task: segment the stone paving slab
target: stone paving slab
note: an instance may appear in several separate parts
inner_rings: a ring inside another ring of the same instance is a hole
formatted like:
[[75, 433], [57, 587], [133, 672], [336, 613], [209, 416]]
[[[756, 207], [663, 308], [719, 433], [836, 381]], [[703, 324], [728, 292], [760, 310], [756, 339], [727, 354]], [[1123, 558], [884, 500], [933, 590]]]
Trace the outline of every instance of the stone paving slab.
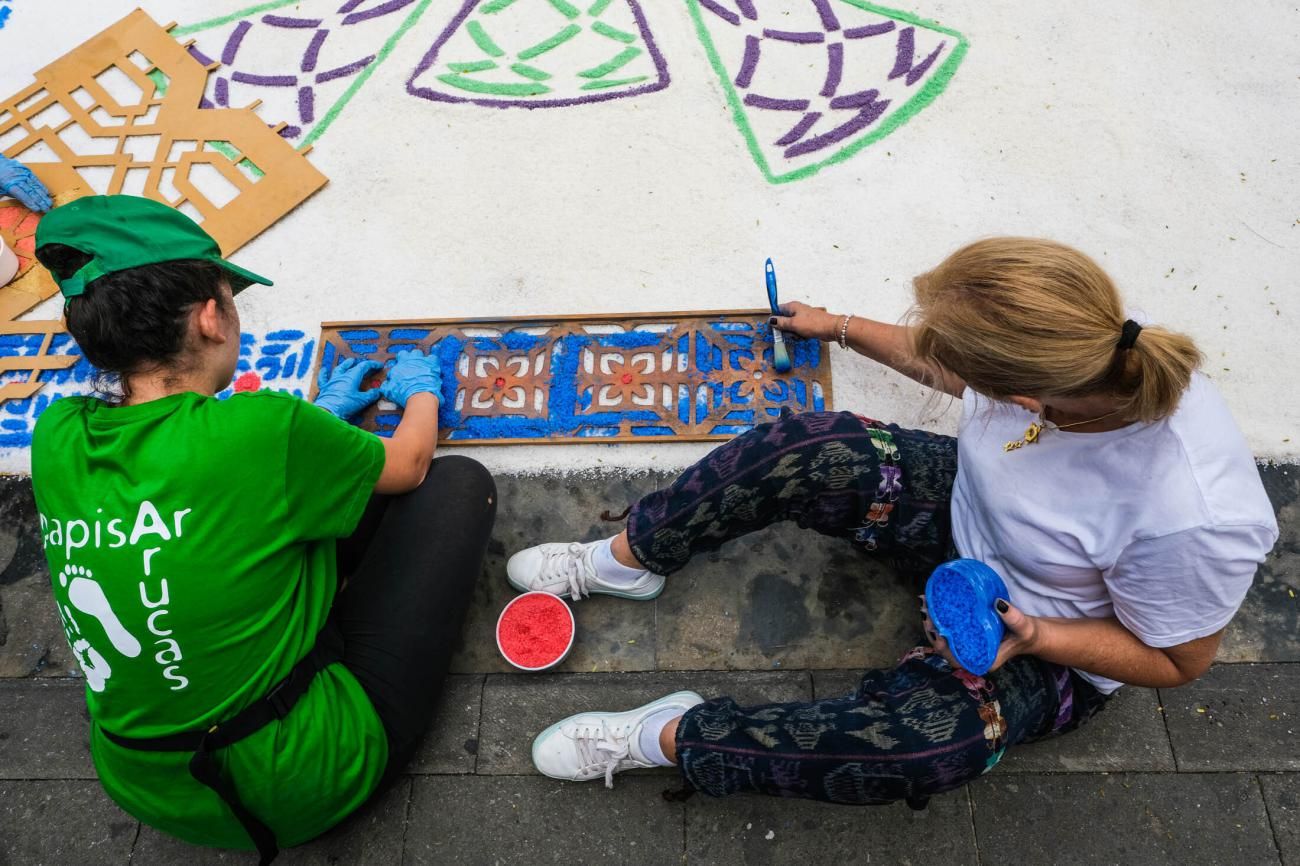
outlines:
[[1283, 866], [1300, 866], [1300, 774], [1266, 774], [1259, 777], [1273, 833], [1282, 858]]
[[625, 864], [639, 866], [680, 866], [683, 862], [683, 806], [667, 802], [660, 796], [664, 786], [660, 779], [619, 777], [613, 790], [606, 790], [602, 783], [563, 783], [536, 777], [421, 777], [414, 781], [403, 866], [481, 866], [571, 864]]
[[[402, 778], [376, 801], [365, 806], [331, 831], [302, 846], [283, 850], [275, 862], [277, 866], [334, 866], [341, 863], [350, 866], [386, 866], [402, 862], [402, 846], [411, 787], [410, 778]], [[252, 851], [225, 850], [192, 846], [147, 826], [142, 826], [130, 863], [148, 866], [208, 866], [212, 864], [235, 864], [239, 866], [256, 866], [259, 857]]]
[[461, 774], [474, 772], [479, 746], [479, 724], [484, 676], [479, 675], [451, 675], [447, 680], [441, 700], [428, 734], [408, 767], [408, 772], [415, 774]]
[[817, 700], [842, 697], [855, 692], [864, 672], [863, 670], [817, 670], [812, 672], [813, 688], [813, 697]]
[[[497, 478], [499, 505], [494, 531], [458, 654], [453, 660], [452, 670], [459, 673], [508, 672], [515, 670], [500, 657], [495, 641], [495, 623], [506, 603], [518, 593], [506, 583], [505, 563], [514, 552], [544, 542], [592, 541], [620, 532], [622, 525], [602, 522], [599, 516], [606, 509], [618, 515], [628, 503], [659, 486], [668, 476], [660, 474], [632, 476], [541, 476]], [[557, 670], [569, 672], [651, 670], [655, 668], [655, 602], [633, 602], [610, 597], [596, 597], [574, 605], [578, 639], [571, 654]]]
[[24, 577], [46, 570], [39, 528], [39, 519], [29, 476], [0, 476], [0, 585], [11, 584]]
[[47, 565], [45, 561], [30, 478], [17, 476], [0, 476], [0, 678], [39, 675], [67, 676], [70, 671], [77, 670], [51, 598]]
[[0, 779], [94, 779], [96, 775], [89, 753], [88, 737], [89, 723], [84, 694], [84, 680], [0, 680]]
[[1257, 780], [1250, 774], [1132, 774], [992, 775], [971, 785], [976, 831], [986, 863], [1008, 858], [1024, 864], [1128, 864], [1193, 866], [1197, 864], [1275, 864], [1279, 860]]
[[[681, 669], [862, 668], [890, 663], [916, 638], [916, 619], [907, 583], [844, 543], [785, 526], [759, 533], [698, 561], [672, 579], [658, 603], [632, 603], [605, 596], [575, 606], [580, 638], [563, 671]], [[496, 651], [493, 635], [497, 614], [513, 594], [504, 581], [504, 562], [512, 552], [543, 540], [591, 540], [612, 534], [619, 526], [599, 521], [601, 510], [621, 511], [628, 502], [672, 479], [668, 472], [643, 475], [504, 477], [498, 480], [502, 500], [497, 527], [454, 670], [461, 673], [506, 672], [510, 669]], [[0, 678], [79, 675], [52, 604], [28, 477], [0, 476]], [[1278, 511], [1283, 538], [1263, 566], [1242, 611], [1225, 636], [1219, 659], [1231, 661], [1300, 661], [1300, 470], [1290, 466], [1263, 466], [1260, 473]]]
[[116, 806], [102, 791], [97, 782], [68, 780], [35, 780], [31, 781], [0, 781], [0, 864], [22, 866], [126, 866], [139, 825]]
[[49, 579], [42, 560], [41, 570], [10, 584], [0, 584], [0, 679], [35, 676], [62, 677], [81, 676], [82, 672], [72, 654], [52, 598]]
[[914, 643], [922, 622], [910, 581], [900, 578], [882, 561], [865, 556], [843, 540], [826, 538], [786, 523], [760, 531], [693, 560], [686, 568], [672, 576], [658, 602], [658, 666], [661, 670], [815, 668], [859, 668], [890, 663]]
[[[285, 855], [284, 863], [395, 863], [404, 831], [407, 863], [683, 863], [851, 862], [878, 863], [966, 863], [972, 825], [961, 804], [973, 802], [983, 863], [1013, 856], [1022, 863], [1278, 863], [1300, 866], [1300, 750], [1293, 735], [1300, 708], [1300, 664], [1218, 665], [1200, 682], [1177, 690], [1126, 689], [1093, 723], [1065, 738], [1013, 750], [998, 770], [965, 792], [936, 797], [925, 814], [898, 807], [862, 809], [752, 797], [665, 803], [659, 793], [676, 785], [672, 770], [620, 776], [612, 793], [599, 784], [565, 784], [534, 776], [528, 751], [535, 734], [564, 715], [583, 709], [622, 709], [684, 687], [753, 703], [845, 695], [868, 666], [891, 664], [915, 638], [915, 603], [899, 578], [845, 544], [786, 526], [762, 532], [697, 561], [673, 579], [657, 604], [598, 598], [575, 605], [582, 639], [561, 675], [508, 675], [491, 637], [496, 616], [513, 593], [503, 581], [507, 555], [539, 540], [600, 539], [618, 528], [598, 520], [669, 478], [663, 473], [636, 477], [501, 478], [502, 512], [462, 650], [437, 722], [406, 779], [381, 802], [322, 839]], [[254, 854], [189, 848], [138, 825], [103, 796], [87, 756], [83, 686], [53, 608], [27, 479], [0, 479], [0, 781], [0, 827], [0, 866], [54, 863], [154, 864], [255, 863]], [[1220, 659], [1300, 663], [1300, 522], [1300, 470], [1265, 466], [1261, 471], [1278, 512], [1283, 534], [1223, 644]], [[1163, 701], [1178, 770], [1173, 768], [1152, 699]]]
[[786, 864], [854, 864], [922, 866], [961, 866], [979, 863], [968, 797], [963, 790], [932, 798], [927, 809], [918, 813], [901, 804], [875, 807], [859, 807], [754, 796], [739, 796], [716, 800], [696, 796], [686, 803], [686, 862], [711, 866], [779, 866]]
[[[811, 698], [809, 675], [805, 672], [785, 671], [781, 672], [697, 672], [566, 675], [535, 675], [489, 676], [484, 688], [478, 769], [479, 774], [535, 774], [531, 759], [531, 744], [536, 735], [559, 720], [578, 711], [619, 711], [633, 708], [671, 692], [692, 689], [705, 698], [728, 695], [745, 705], [806, 700]], [[668, 769], [659, 774], [673, 774]]]
[[1273, 771], [1300, 770], [1300, 664], [1233, 664], [1214, 666], [1205, 676], [1187, 686], [1161, 692], [1178, 770], [1252, 770]]
[[1104, 710], [1079, 729], [1063, 736], [1011, 748], [998, 767], [998, 773], [1037, 772], [1077, 772], [1157, 770], [1175, 770], [1175, 765], [1159, 699], [1155, 690], [1136, 687], [1124, 687], [1107, 705]]
[[1273, 465], [1261, 467], [1261, 477], [1276, 511], [1280, 532], [1279, 541], [1260, 569], [1242, 608], [1227, 630], [1217, 658], [1222, 661], [1245, 662], [1300, 661], [1300, 466]]

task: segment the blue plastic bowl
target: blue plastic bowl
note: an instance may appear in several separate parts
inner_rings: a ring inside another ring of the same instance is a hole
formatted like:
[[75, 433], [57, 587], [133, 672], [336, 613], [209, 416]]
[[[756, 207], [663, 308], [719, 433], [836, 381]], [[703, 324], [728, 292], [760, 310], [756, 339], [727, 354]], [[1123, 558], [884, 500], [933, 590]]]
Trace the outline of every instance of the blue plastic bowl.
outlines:
[[954, 657], [963, 668], [979, 676], [987, 673], [994, 661], [1004, 634], [1004, 625], [995, 608], [996, 599], [1010, 597], [1005, 584], [996, 571], [981, 561], [970, 559], [958, 559], [940, 565], [931, 575], [926, 583], [925, 598], [929, 617], [939, 635], [945, 638]]

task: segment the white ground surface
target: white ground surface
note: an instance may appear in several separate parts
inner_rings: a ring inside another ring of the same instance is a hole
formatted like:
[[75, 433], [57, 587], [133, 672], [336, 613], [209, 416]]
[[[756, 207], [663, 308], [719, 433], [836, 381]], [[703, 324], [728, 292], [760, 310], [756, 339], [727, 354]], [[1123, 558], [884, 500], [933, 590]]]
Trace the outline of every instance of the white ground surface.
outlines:
[[[1033, 2], [962, 3], [915, 0], [906, 8], [964, 32], [971, 50], [946, 92], [912, 121], [847, 161], [800, 182], [770, 186], [751, 160], [681, 0], [649, 0], [643, 5], [673, 78], [667, 90], [570, 109], [502, 110], [428, 102], [406, 94], [405, 80], [460, 3], [437, 0], [313, 150], [311, 159], [330, 179], [329, 186], [238, 254], [237, 261], [278, 281], [240, 296], [245, 330], [316, 327], [321, 320], [761, 307], [763, 262], [770, 254], [777, 262], [784, 296], [889, 321], [909, 307], [909, 278], [968, 240], [997, 233], [1055, 237], [1092, 253], [1108, 268], [1133, 306], [1155, 321], [1193, 334], [1208, 355], [1207, 371], [1223, 391], [1257, 456], [1288, 460], [1300, 457], [1300, 397], [1293, 380], [1300, 363], [1300, 137], [1300, 8], [1293, 2], [1255, 2], [1232, 9], [1212, 2], [1079, 3], [1064, 7]], [[160, 21], [189, 23], [243, 8], [242, 0], [12, 0], [12, 17], [0, 34], [0, 86], [7, 94], [28, 84], [32, 72], [139, 5]], [[474, 455], [501, 471], [683, 466], [708, 449], [691, 445], [474, 448]], [[834, 349], [835, 405], [908, 424], [952, 425], [915, 385]], [[0, 454], [3, 470], [25, 471], [25, 453]]]

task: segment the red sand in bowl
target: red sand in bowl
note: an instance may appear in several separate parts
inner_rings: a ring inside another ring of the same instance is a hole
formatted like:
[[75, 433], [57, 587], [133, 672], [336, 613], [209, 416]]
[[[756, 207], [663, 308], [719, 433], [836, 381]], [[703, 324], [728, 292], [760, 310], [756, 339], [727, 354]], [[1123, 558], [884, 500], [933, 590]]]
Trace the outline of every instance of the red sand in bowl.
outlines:
[[506, 606], [497, 625], [497, 642], [506, 659], [521, 668], [539, 668], [552, 664], [566, 653], [573, 638], [573, 623], [571, 615], [563, 601], [549, 594], [529, 593], [518, 597]]

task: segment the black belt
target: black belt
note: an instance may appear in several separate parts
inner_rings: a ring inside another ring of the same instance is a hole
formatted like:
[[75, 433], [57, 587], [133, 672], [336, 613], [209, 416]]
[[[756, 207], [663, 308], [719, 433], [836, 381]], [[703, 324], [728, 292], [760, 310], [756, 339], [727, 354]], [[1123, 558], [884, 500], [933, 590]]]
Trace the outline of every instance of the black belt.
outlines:
[[309, 687], [316, 673], [343, 658], [343, 643], [341, 635], [330, 623], [318, 635], [312, 648], [266, 696], [250, 705], [230, 719], [203, 730], [194, 730], [153, 738], [122, 737], [101, 727], [102, 733], [113, 743], [132, 750], [155, 752], [194, 752], [188, 767], [194, 779], [214, 791], [230, 809], [255, 844], [260, 856], [259, 866], [270, 864], [278, 854], [279, 849], [273, 831], [243, 805], [233, 784], [222, 775], [213, 753], [250, 736], [269, 724], [285, 718]]

